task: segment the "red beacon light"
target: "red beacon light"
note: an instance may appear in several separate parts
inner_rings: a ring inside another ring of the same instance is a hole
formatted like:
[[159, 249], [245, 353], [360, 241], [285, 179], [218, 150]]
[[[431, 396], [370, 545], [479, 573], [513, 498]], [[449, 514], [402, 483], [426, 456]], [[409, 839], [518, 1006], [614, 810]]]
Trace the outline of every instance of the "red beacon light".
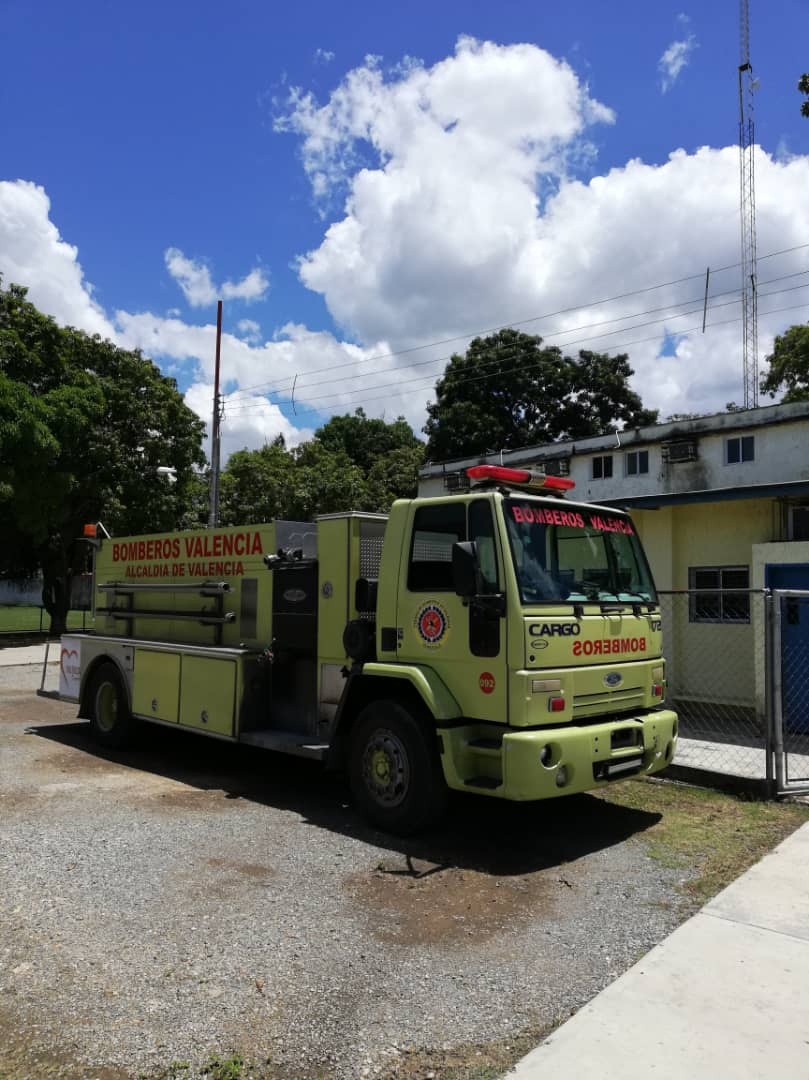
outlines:
[[567, 477], [549, 476], [542, 472], [526, 469], [519, 469], [487, 464], [470, 467], [465, 471], [470, 479], [485, 483], [498, 483], [512, 487], [563, 494], [575, 487], [575, 482]]

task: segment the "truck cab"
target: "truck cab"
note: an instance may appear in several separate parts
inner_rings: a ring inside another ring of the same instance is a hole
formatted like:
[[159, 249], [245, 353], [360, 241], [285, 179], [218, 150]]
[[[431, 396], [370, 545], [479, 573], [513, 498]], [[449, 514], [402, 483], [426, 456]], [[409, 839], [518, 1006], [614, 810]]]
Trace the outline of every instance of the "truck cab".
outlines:
[[[435, 723], [444, 782], [451, 788], [522, 801], [585, 791], [625, 776], [658, 772], [673, 760], [677, 735], [677, 716], [663, 707], [666, 684], [659, 605], [649, 567], [630, 518], [616, 510], [554, 498], [569, 482], [483, 465], [474, 477], [480, 484], [465, 495], [395, 502], [390, 515], [379, 573], [374, 662], [358, 660], [351, 678], [409, 681], [409, 707], [428, 712]], [[366, 769], [366, 784], [372, 784], [372, 770]]]

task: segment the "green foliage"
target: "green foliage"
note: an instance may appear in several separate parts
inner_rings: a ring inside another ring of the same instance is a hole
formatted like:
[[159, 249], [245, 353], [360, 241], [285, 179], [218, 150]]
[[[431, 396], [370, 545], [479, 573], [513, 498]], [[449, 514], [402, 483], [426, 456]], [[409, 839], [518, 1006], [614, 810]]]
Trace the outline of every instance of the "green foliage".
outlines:
[[211, 1080], [242, 1080], [245, 1063], [244, 1059], [239, 1053], [226, 1058], [216, 1055], [212, 1056], [207, 1064], [201, 1069], [201, 1075], [207, 1077]]
[[272, 444], [268, 444], [255, 451], [241, 450], [231, 455], [221, 475], [220, 486], [220, 520], [223, 525], [247, 524], [268, 521], [286, 515], [293, 483], [294, 458], [286, 451], [283, 438], [279, 437]]
[[357, 408], [353, 415], [334, 416], [322, 427], [315, 432], [315, 441], [331, 452], [342, 452], [356, 465], [366, 473], [384, 456], [398, 449], [414, 449], [421, 445], [406, 420], [401, 416], [391, 423], [387, 423], [382, 419], [368, 418], [362, 408]]
[[[804, 73], [800, 78], [798, 84], [798, 91], [809, 98], [809, 73]], [[801, 103], [801, 114], [805, 117], [809, 117], [809, 99]]]
[[785, 390], [782, 400], [787, 403], [809, 400], [809, 324], [792, 326], [784, 335], [776, 337], [772, 354], [768, 357], [769, 369], [760, 386], [761, 391], [775, 397], [780, 390]]
[[[6, 291], [0, 282], [0, 545], [0, 573], [43, 568], [46, 604], [57, 632], [67, 610], [72, 542], [86, 521], [101, 520], [112, 533], [132, 533], [173, 529], [187, 511], [189, 498], [197, 483], [196, 469], [204, 463], [202, 444], [204, 425], [184, 403], [173, 379], [164, 377], [149, 359], [72, 328], [61, 328], [26, 300], [26, 289], [12, 284]], [[172, 485], [158, 476], [157, 467], [173, 466], [178, 480]]]
[[368, 417], [359, 409], [352, 415], [336, 416], [316, 432], [313, 439], [292, 451], [287, 451], [282, 437], [256, 451], [243, 450], [232, 454], [221, 476], [221, 524], [255, 523], [279, 518], [307, 521], [320, 514], [351, 510], [387, 512], [395, 498], [415, 495], [418, 482], [418, 471], [424, 458], [424, 445], [415, 436], [406, 421], [400, 417], [391, 423]]
[[583, 350], [575, 358], [567, 357], [556, 347], [542, 347], [542, 339], [507, 328], [485, 338], [474, 338], [464, 356], [453, 355], [436, 387], [436, 401], [428, 406], [428, 419], [424, 429], [428, 437], [427, 456], [436, 461], [595, 435], [622, 425], [637, 427], [656, 422], [657, 413], [643, 408], [640, 398], [629, 388], [628, 379], [633, 373], [626, 355], [615, 356]]

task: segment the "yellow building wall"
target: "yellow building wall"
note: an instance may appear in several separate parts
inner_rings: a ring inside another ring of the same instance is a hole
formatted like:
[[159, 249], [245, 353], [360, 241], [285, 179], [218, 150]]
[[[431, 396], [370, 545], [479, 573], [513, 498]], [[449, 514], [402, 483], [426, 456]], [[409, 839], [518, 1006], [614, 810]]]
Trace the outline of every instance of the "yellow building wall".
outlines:
[[664, 617], [664, 651], [668, 664], [669, 697], [754, 708], [762, 703], [756, 688], [763, 678], [763, 633], [757, 622], [762, 605], [760, 598], [751, 597], [751, 622], [747, 624], [689, 622], [689, 568], [743, 566], [750, 569], [750, 588], [756, 587], [753, 570], [753, 546], [771, 541], [778, 528], [778, 507], [773, 500], [758, 499], [676, 506], [633, 513], [659, 590], [675, 594], [660, 596]]

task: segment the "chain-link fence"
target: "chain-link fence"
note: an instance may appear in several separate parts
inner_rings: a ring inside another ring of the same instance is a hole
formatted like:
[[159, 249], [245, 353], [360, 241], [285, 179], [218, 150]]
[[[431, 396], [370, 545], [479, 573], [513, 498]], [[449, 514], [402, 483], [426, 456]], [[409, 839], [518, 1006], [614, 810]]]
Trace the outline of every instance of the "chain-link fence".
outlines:
[[660, 593], [667, 672], [667, 704], [679, 713], [680, 737], [674, 765], [751, 781], [768, 781], [767, 664], [765, 595], [762, 591], [704, 589]]
[[809, 591], [777, 589], [753, 591], [729, 588], [664, 592], [660, 594], [668, 684], [667, 702], [680, 716], [680, 739], [673, 769], [754, 784], [769, 793], [781, 794], [809, 791], [809, 695], [806, 684], [809, 671]]

